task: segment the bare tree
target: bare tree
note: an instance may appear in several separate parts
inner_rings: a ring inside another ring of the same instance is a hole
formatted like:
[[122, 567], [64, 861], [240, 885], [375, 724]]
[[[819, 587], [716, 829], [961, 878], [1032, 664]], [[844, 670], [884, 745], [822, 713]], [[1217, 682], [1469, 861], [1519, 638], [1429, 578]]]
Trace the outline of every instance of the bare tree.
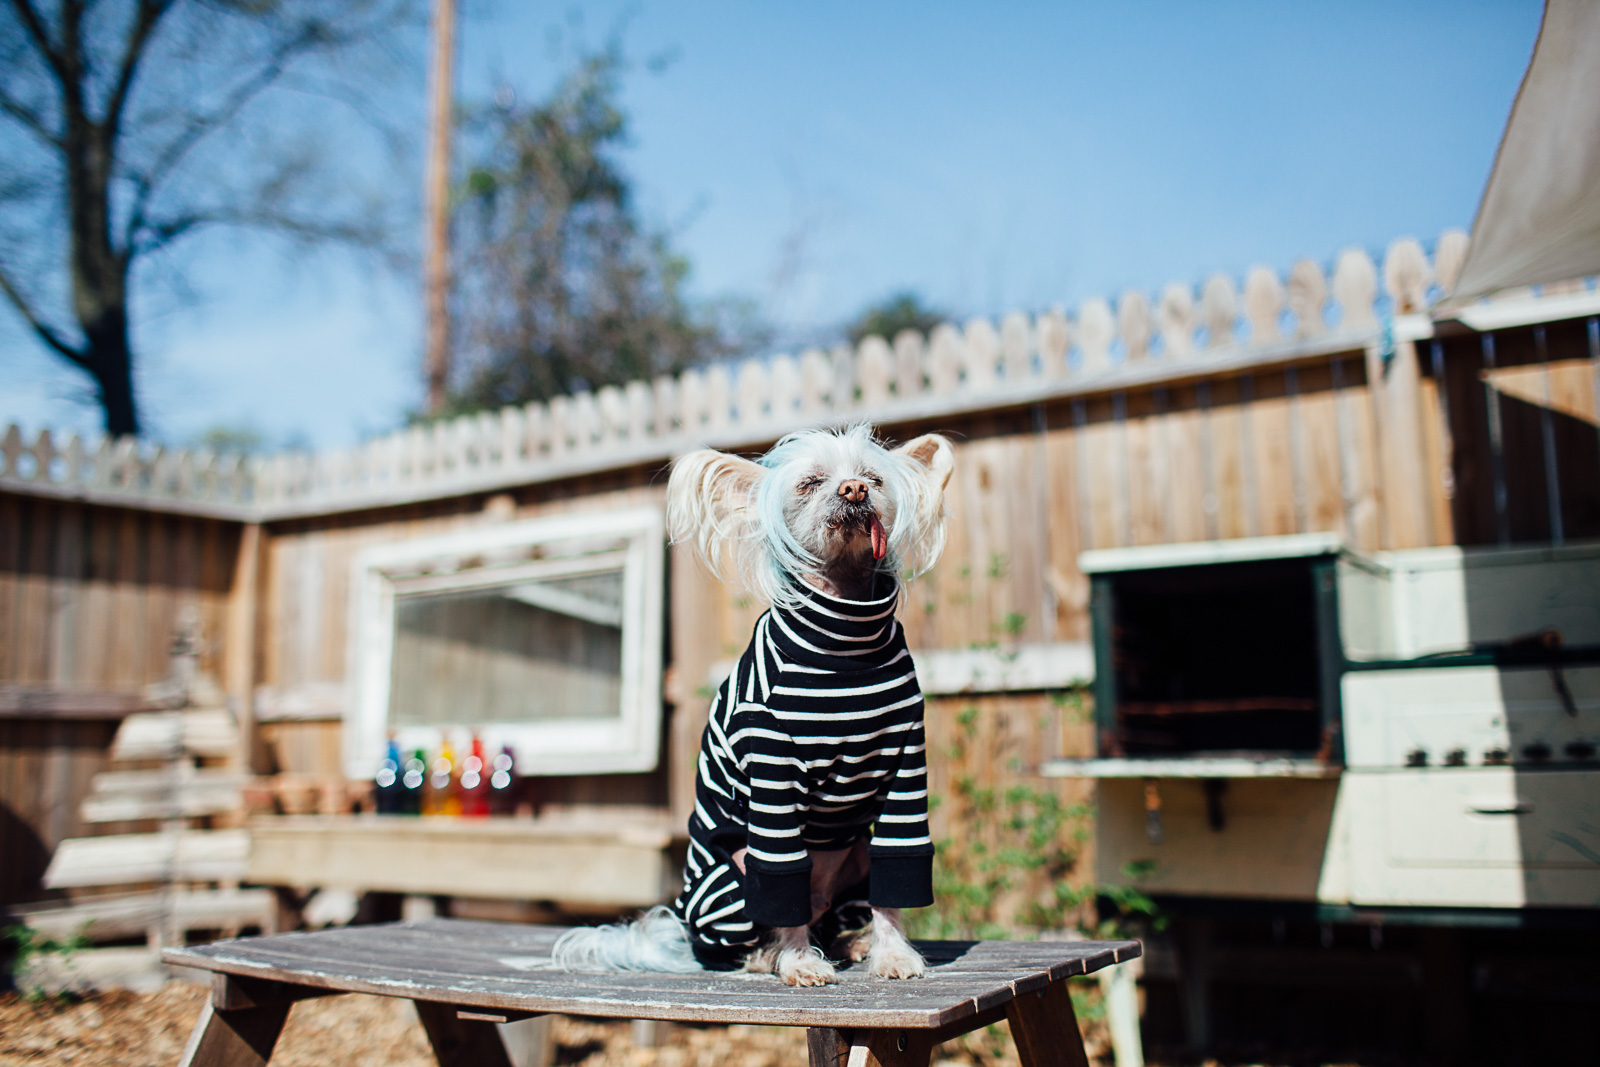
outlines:
[[627, 116], [619, 101], [620, 53], [616, 44], [604, 52], [582, 55], [546, 101], [522, 105], [504, 88], [497, 102], [468, 114], [469, 166], [456, 217], [456, 378], [448, 406], [455, 411], [525, 402], [582, 388], [675, 372], [692, 363], [718, 359], [760, 345], [764, 336], [748, 303], [730, 300], [694, 302], [685, 293], [688, 261], [673, 250], [666, 234], [650, 231], [638, 217], [631, 195], [632, 183], [615, 156], [627, 136]]
[[371, 118], [369, 86], [381, 63], [391, 70], [401, 29], [413, 23], [412, 0], [61, 0], [3, 0], [0, 4], [0, 289], [33, 333], [56, 354], [91, 377], [111, 435], [137, 434], [141, 429], [134, 387], [129, 305], [137, 264], [210, 227], [229, 226], [262, 229], [309, 241], [375, 242], [384, 230], [383, 205], [341, 180], [340, 154], [317, 144], [317, 131], [331, 132], [330, 113], [343, 106]]

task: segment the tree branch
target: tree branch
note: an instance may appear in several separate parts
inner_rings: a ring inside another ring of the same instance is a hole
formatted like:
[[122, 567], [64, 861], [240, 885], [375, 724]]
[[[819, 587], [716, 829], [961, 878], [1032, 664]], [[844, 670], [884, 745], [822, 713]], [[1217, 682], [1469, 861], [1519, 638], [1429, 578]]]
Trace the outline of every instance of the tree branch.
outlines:
[[55, 50], [49, 38], [48, 30], [38, 12], [29, 0], [10, 0], [11, 4], [36, 46], [64, 86], [72, 77], [64, 57]]
[[27, 323], [46, 344], [78, 367], [87, 370], [92, 370], [85, 354], [69, 345], [50, 327], [35, 314], [9, 276], [4, 270], [0, 268], [0, 288]]
[[159, 20], [171, 6], [171, 0], [140, 0], [134, 24], [129, 34], [127, 46], [120, 61], [117, 78], [106, 106], [103, 125], [108, 141], [114, 141], [120, 129], [122, 113], [137, 70], [150, 36]]
[[207, 136], [227, 123], [251, 100], [273, 84], [284, 73], [290, 60], [300, 51], [319, 38], [308, 28], [302, 28], [301, 32], [282, 44], [256, 73], [237, 86], [222, 105], [207, 115], [195, 117], [188, 125], [157, 157], [153, 163], [133, 179], [134, 188], [123, 243], [130, 252], [135, 247], [139, 233], [147, 227], [147, 212], [150, 201], [162, 182], [181, 160]]
[[0, 88], [0, 112], [8, 116], [53, 148], [59, 149], [63, 146], [61, 138], [47, 126], [40, 115], [4, 90]]
[[143, 228], [144, 239], [129, 255], [142, 255], [157, 251], [192, 233], [207, 227], [221, 225], [269, 230], [312, 241], [339, 241], [353, 243], [367, 243], [374, 239], [373, 232], [355, 223], [329, 222], [263, 207], [241, 208], [214, 207], [207, 209], [191, 211], [162, 220], [149, 220]]

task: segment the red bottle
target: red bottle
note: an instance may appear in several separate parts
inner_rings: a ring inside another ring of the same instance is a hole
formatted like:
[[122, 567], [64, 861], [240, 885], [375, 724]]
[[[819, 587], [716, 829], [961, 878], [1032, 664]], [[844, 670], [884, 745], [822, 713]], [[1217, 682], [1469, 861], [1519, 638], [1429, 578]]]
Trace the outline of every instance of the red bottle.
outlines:
[[463, 816], [487, 816], [490, 812], [490, 786], [489, 779], [492, 773], [487, 767], [481, 738], [473, 736], [470, 755], [463, 761], [460, 780], [460, 811]]

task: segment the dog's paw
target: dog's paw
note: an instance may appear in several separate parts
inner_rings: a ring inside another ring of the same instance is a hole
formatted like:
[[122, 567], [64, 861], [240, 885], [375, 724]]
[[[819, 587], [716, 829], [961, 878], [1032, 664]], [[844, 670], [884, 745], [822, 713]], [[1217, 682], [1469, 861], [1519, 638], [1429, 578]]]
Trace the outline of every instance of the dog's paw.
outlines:
[[801, 953], [782, 953], [777, 965], [777, 973], [784, 983], [793, 986], [820, 986], [837, 982], [837, 975], [832, 965], [819, 954], [813, 950]]
[[848, 943], [846, 956], [852, 963], [861, 962], [869, 957], [871, 945], [870, 934], [862, 932], [852, 937]]
[[922, 977], [925, 971], [925, 962], [918, 952], [907, 944], [887, 946], [867, 954], [870, 975], [874, 977], [893, 979], [906, 979]]

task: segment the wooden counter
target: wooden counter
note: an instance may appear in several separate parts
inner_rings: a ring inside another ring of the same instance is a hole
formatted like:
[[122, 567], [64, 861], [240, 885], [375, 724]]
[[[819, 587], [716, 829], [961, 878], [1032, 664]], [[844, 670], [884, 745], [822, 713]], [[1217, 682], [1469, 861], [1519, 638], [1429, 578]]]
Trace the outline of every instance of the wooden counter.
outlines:
[[271, 816], [252, 819], [247, 882], [300, 889], [324, 888], [529, 901], [549, 901], [590, 906], [645, 907], [671, 898], [682, 876], [673, 839], [683, 833], [663, 815], [658, 818], [583, 816], [527, 818], [480, 818], [381, 816]]

